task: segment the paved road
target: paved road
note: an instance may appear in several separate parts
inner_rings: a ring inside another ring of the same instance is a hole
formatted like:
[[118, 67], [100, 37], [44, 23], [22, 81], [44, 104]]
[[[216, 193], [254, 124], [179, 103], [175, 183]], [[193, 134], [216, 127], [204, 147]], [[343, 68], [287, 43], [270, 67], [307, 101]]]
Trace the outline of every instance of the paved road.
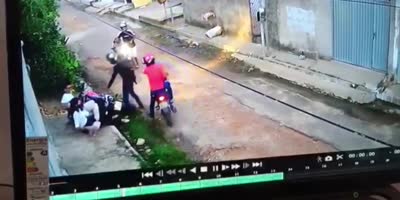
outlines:
[[[195, 66], [170, 55], [144, 43], [138, 41], [139, 57], [148, 52], [154, 53], [158, 61], [165, 64], [170, 72], [176, 98], [176, 102], [179, 112], [174, 118], [176, 123], [174, 127], [168, 130], [168, 137], [175, 140], [176, 144], [192, 155], [208, 161], [215, 161], [276, 156], [304, 154], [342, 150], [350, 150], [383, 146], [380, 144], [330, 125], [271, 100], [242, 87], [201, 70]], [[63, 27], [63, 31], [71, 38], [70, 45], [77, 52], [85, 65], [89, 81], [98, 86], [98, 90], [103, 90], [111, 75], [111, 67], [104, 58], [110, 47], [113, 39], [118, 31], [84, 12], [63, 2], [60, 10], [61, 18], [60, 22]], [[149, 90], [146, 78], [140, 75], [138, 84], [135, 88], [145, 102], [149, 102], [148, 92]], [[112, 88], [112, 92], [120, 92], [122, 83], [119, 79]], [[283, 125], [285, 120], [291, 122], [291, 129]], [[143, 28], [136, 24], [131, 24], [132, 28], [139, 30]], [[215, 66], [219, 61], [212, 60], [208, 66]], [[207, 58], [196, 57], [200, 62], [205, 63]], [[280, 92], [277, 88], [276, 92]]]

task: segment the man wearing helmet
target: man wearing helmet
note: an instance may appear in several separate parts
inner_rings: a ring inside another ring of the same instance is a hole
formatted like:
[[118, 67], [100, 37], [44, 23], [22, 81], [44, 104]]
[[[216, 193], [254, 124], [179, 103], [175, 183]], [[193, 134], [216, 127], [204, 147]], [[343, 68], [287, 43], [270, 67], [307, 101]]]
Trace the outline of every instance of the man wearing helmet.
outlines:
[[150, 109], [150, 113], [149, 113], [151, 118], [154, 118], [154, 109], [157, 96], [158, 96], [166, 91], [170, 99], [171, 106], [174, 112], [176, 112], [176, 111], [172, 104], [173, 102], [173, 93], [170, 84], [167, 79], [168, 79], [168, 73], [165, 69], [163, 65], [155, 63], [155, 59], [153, 55], [151, 54], [147, 54], [143, 59], [143, 64], [147, 65], [146, 66], [144, 73], [148, 78], [148, 79], [150, 86], [151, 94]]
[[113, 64], [115, 64], [113, 68], [113, 73], [111, 78], [108, 84], [108, 89], [111, 87], [117, 75], [119, 75], [122, 79], [122, 85], [123, 101], [128, 110], [131, 110], [131, 105], [129, 99], [130, 94], [136, 101], [140, 108], [143, 110], [144, 106], [137, 94], [135, 93], [133, 85], [136, 84], [136, 78], [134, 70], [132, 67], [131, 62], [130, 60], [126, 60], [116, 61], [116, 57], [112, 54], [108, 54], [107, 59]]
[[121, 42], [122, 41], [128, 43], [131, 48], [131, 54], [133, 58], [134, 56], [135, 63], [136, 65], [140, 65], [139, 64], [137, 57], [137, 50], [136, 46], [135, 39], [136, 36], [134, 32], [128, 29], [128, 26], [126, 22], [124, 21], [123, 20], [120, 24], [120, 27], [121, 31], [118, 36], [114, 41], [113, 44], [113, 49], [118, 48], [118, 46]]

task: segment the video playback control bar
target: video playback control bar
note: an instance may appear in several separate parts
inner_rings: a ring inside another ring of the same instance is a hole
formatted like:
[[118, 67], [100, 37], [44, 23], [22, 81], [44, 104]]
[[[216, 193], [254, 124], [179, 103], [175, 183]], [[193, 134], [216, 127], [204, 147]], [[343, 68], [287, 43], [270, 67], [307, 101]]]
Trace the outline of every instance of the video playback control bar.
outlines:
[[339, 170], [345, 171], [361, 169], [366, 169], [370, 167], [382, 167], [400, 164], [400, 149], [393, 149], [383, 149], [359, 151], [329, 153], [313, 155], [286, 157], [282, 157], [214, 163], [198, 164], [194, 165], [146, 170], [137, 170], [97, 174], [55, 178], [51, 178], [50, 191], [55, 195], [59, 194], [74, 193], [115, 189], [123, 188], [140, 187], [164, 184], [168, 184], [208, 180], [221, 180], [232, 177], [249, 177], [249, 176], [282, 174], [282, 179], [290, 179], [305, 178], [323, 173], [335, 173]]
[[220, 173], [232, 171], [237, 171], [241, 169], [254, 169], [256, 170], [262, 168], [263, 165], [261, 161], [258, 161], [254, 162], [244, 162], [240, 164], [236, 163], [230, 164], [220, 164], [208, 165], [188, 167], [169, 169], [163, 170], [142, 172], [141, 175], [142, 179], [153, 178], [157, 178], [155, 177], [162, 178], [168, 176], [174, 177], [178, 176], [181, 177], [189, 175], [203, 175], [207, 176], [211, 173]]

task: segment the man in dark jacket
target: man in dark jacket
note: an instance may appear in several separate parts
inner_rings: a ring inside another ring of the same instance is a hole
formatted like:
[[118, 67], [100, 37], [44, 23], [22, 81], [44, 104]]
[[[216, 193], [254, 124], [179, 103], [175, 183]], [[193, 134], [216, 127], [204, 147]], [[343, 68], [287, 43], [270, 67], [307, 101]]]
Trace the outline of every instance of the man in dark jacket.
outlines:
[[122, 85], [123, 101], [127, 109], [132, 109], [131, 105], [129, 101], [129, 95], [131, 95], [136, 101], [139, 106], [140, 109], [144, 109], [144, 106], [137, 94], [135, 93], [133, 85], [136, 84], [136, 77], [134, 72], [134, 68], [132, 68], [132, 62], [129, 60], [122, 60], [118, 62], [117, 62], [113, 68], [113, 73], [111, 78], [108, 84], [109, 89], [112, 85], [117, 75], [119, 74], [122, 79]]

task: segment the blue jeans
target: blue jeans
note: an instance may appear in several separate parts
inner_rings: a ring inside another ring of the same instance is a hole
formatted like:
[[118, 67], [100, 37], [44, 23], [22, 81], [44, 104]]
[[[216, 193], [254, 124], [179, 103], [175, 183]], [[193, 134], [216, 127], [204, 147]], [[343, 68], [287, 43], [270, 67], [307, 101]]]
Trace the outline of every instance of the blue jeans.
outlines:
[[172, 99], [173, 101], [173, 93], [172, 89], [171, 84], [169, 81], [165, 81], [164, 86], [167, 93], [169, 97], [170, 102]]

